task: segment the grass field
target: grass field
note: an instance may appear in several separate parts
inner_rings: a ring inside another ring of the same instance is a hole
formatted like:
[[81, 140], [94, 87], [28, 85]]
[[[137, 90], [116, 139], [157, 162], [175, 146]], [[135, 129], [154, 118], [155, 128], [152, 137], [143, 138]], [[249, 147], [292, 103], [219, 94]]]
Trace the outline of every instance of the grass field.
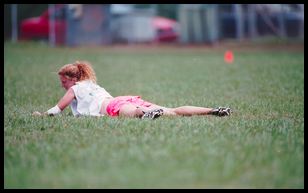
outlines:
[[[229, 46], [205, 47], [178, 47], [168, 46], [147, 48], [147, 46], [128, 47], [78, 48], [50, 48], [42, 44], [28, 43], [16, 44], [4, 43], [4, 188], [304, 188], [304, 48], [294, 49], [290, 47], [234, 46], [235, 60], [233, 64], [224, 64], [223, 53]], [[183, 105], [192, 105], [209, 107], [230, 106], [235, 112], [229, 117], [198, 116], [188, 117], [163, 117], [153, 121], [126, 118], [92, 117], [73, 118], [69, 108], [58, 117], [31, 117], [33, 111], [45, 111], [54, 106], [64, 93], [56, 73], [61, 66], [76, 60], [87, 60], [92, 63], [97, 75], [98, 83], [113, 95], [140, 95], [145, 99], [164, 106], [173, 107]]]

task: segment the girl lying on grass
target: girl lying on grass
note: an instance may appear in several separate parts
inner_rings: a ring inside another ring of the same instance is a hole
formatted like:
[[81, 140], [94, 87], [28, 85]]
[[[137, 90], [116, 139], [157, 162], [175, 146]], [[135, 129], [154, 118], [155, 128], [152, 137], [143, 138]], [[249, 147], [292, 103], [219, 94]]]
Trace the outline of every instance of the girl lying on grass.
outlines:
[[58, 74], [63, 88], [68, 91], [65, 94], [54, 107], [43, 113], [37, 111], [33, 112], [33, 115], [41, 116], [42, 115], [48, 115], [52, 116], [61, 113], [69, 104], [74, 116], [88, 115], [89, 116], [102, 116], [106, 115], [112, 117], [122, 116], [127, 117], [133, 117], [154, 119], [159, 117], [162, 115], [178, 115], [182, 116], [203, 115], [228, 116], [231, 114], [231, 109], [226, 107], [210, 108], [191, 106], [184, 106], [173, 108], [169, 108], [157, 105], [153, 103], [144, 100], [139, 96], [123, 96], [113, 97], [103, 88], [96, 84], [96, 75], [90, 63], [77, 61], [72, 64], [67, 64], [60, 68]]

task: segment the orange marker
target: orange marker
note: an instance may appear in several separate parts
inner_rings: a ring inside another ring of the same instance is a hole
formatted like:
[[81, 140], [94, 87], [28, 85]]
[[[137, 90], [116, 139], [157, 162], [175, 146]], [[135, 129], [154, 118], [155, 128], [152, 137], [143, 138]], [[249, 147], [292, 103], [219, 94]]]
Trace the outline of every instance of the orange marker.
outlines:
[[233, 53], [233, 52], [229, 50], [227, 51], [226, 51], [224, 55], [224, 59], [226, 63], [233, 63], [234, 58]]

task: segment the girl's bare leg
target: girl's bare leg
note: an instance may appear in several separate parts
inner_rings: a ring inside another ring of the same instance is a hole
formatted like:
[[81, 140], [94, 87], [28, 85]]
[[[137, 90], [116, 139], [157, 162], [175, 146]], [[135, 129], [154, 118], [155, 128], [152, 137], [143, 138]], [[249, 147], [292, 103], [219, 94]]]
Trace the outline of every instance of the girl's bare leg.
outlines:
[[223, 116], [227, 116], [231, 115], [232, 111], [229, 107], [208, 108], [205, 107], [187, 106], [180, 106], [182, 107], [171, 108], [167, 109], [167, 114], [169, 109], [169, 112], [174, 113], [177, 115], [184, 116], [203, 115], [213, 115], [222, 117]]
[[213, 108], [198, 107], [194, 106], [180, 106], [182, 107], [172, 108], [172, 111], [176, 113], [176, 115], [186, 116], [201, 115], [207, 115], [211, 114], [211, 113], [213, 109]]
[[176, 115], [185, 116], [202, 115], [208, 115], [212, 113], [213, 108], [209, 108], [192, 106], [184, 106], [173, 108], [168, 108], [156, 105], [153, 105], [147, 108], [141, 107], [140, 107], [142, 110], [146, 112], [147, 111], [157, 109], [163, 109], [164, 113], [164, 115]]
[[[144, 114], [144, 112], [153, 111], [151, 110], [159, 109], [163, 109], [163, 115], [176, 116], [184, 116], [203, 115], [214, 115], [213, 110], [214, 112], [214, 108], [201, 107], [193, 106], [182, 106], [174, 108], [168, 108], [157, 105], [154, 104], [149, 107], [137, 107], [131, 104], [126, 104], [121, 107], [119, 112], [120, 116], [133, 117], [137, 117], [141, 118]], [[220, 115], [217, 116], [221, 116], [230, 115], [230, 110], [229, 113]]]

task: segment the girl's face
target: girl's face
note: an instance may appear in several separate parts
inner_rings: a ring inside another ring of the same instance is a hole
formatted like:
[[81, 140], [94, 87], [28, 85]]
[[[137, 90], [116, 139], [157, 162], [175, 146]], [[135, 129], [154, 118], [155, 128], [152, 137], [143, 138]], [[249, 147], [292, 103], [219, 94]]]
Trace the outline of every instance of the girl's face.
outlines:
[[67, 78], [64, 76], [60, 75], [59, 77], [63, 88], [66, 90], [67, 90], [74, 85], [75, 85], [76, 81], [76, 78], [74, 78], [71, 80]]

